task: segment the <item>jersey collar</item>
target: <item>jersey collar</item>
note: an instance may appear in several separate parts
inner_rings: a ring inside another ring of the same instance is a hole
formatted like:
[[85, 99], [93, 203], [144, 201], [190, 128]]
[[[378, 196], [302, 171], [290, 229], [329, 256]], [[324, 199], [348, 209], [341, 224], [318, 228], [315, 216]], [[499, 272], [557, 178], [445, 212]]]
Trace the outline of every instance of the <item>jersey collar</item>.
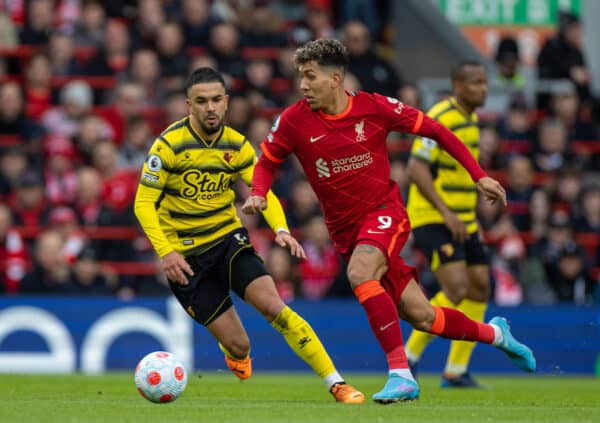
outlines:
[[189, 116], [186, 121], [186, 125], [188, 129], [190, 132], [198, 142], [207, 147], [211, 147], [215, 145], [220, 139], [222, 136], [224, 132], [224, 125], [223, 125], [218, 134], [214, 139], [212, 142], [207, 142], [203, 137], [198, 134], [191, 124]]
[[449, 98], [449, 99], [452, 105], [464, 116], [468, 119], [471, 120], [475, 114], [475, 112], [468, 114], [460, 105], [454, 96], [453, 96]]
[[346, 89], [345, 91], [348, 96], [348, 103], [346, 107], [341, 113], [334, 115], [330, 115], [325, 113], [321, 110], [318, 111], [319, 115], [323, 118], [327, 120], [338, 120], [348, 115], [352, 109], [353, 103], [354, 94], [350, 92]]

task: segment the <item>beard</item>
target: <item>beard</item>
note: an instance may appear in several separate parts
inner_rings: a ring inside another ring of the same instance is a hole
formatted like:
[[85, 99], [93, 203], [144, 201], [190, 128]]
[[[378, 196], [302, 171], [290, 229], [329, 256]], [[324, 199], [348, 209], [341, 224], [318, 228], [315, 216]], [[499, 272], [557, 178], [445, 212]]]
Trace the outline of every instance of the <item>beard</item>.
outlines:
[[199, 121], [200, 125], [202, 129], [207, 135], [211, 135], [217, 132], [222, 128], [223, 124], [223, 118], [220, 118], [215, 124], [211, 125], [206, 124], [204, 121]]

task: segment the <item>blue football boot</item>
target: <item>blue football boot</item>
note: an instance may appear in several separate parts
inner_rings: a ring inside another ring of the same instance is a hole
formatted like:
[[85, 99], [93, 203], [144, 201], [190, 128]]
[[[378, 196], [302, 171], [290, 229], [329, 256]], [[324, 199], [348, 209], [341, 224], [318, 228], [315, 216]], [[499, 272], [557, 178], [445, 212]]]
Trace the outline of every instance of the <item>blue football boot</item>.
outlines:
[[488, 323], [500, 327], [503, 337], [503, 341], [496, 347], [498, 348], [506, 353], [517, 366], [528, 372], [534, 372], [536, 369], [536, 361], [531, 349], [516, 340], [512, 335], [510, 331], [510, 328], [506, 319], [501, 317], [494, 317]]
[[372, 397], [373, 401], [383, 404], [387, 404], [402, 401], [410, 401], [418, 399], [420, 392], [419, 387], [416, 382], [405, 378], [395, 374], [391, 374], [382, 390], [374, 394]]

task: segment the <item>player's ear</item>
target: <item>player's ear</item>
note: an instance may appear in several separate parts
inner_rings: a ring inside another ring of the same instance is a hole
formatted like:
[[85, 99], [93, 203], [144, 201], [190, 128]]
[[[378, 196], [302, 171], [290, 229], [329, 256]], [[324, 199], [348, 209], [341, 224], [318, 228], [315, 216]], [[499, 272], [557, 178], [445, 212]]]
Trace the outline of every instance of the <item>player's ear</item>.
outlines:
[[339, 86], [343, 85], [343, 74], [340, 72], [336, 70], [332, 72], [331, 77], [332, 84], [332, 88], [335, 88]]

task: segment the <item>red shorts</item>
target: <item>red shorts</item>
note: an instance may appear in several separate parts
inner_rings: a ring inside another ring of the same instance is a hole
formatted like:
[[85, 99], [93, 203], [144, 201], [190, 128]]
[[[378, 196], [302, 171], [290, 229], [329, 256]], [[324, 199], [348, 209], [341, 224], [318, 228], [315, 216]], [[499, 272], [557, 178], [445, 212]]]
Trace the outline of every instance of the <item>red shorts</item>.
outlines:
[[341, 252], [345, 260], [349, 261], [355, 247], [359, 244], [368, 244], [380, 249], [386, 258], [388, 269], [381, 280], [381, 284], [395, 302], [399, 304], [402, 293], [411, 279], [418, 281], [418, 274], [415, 268], [406, 264], [400, 255], [410, 233], [410, 223], [404, 207], [396, 205], [385, 205], [375, 209], [368, 213], [358, 226], [358, 230], [350, 247]]

